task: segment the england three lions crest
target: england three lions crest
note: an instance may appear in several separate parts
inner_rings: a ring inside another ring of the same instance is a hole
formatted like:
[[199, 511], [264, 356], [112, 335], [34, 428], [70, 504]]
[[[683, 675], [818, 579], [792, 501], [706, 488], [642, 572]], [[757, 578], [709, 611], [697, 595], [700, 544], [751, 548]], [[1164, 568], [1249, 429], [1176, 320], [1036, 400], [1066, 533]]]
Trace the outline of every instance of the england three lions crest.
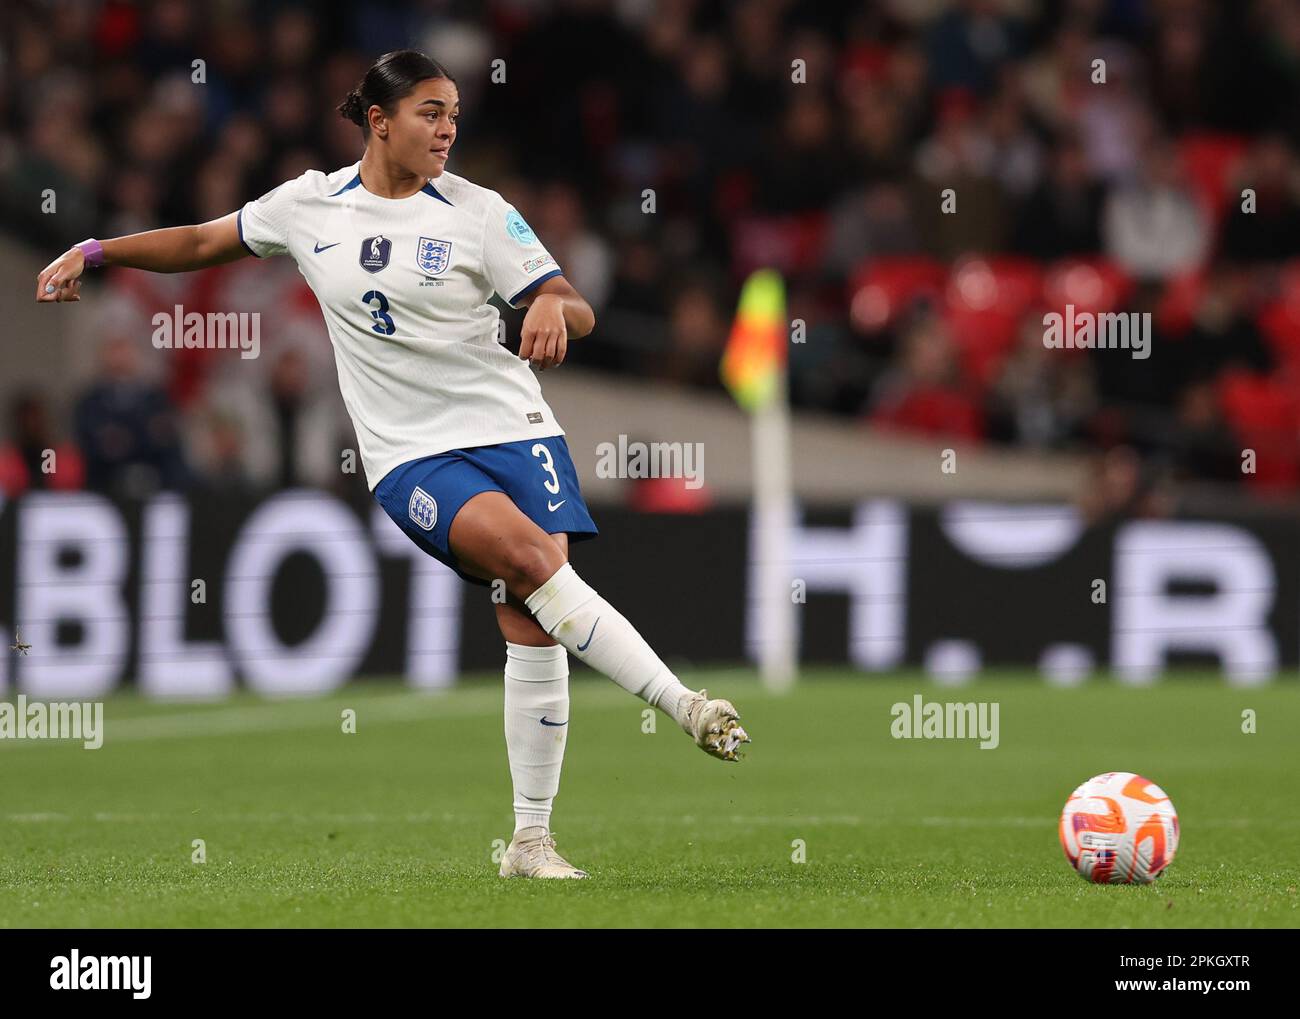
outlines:
[[410, 518], [417, 526], [426, 531], [431, 531], [437, 522], [437, 504], [433, 497], [417, 486], [413, 491], [409, 501], [408, 510]]
[[428, 276], [436, 276], [442, 274], [448, 267], [450, 260], [451, 241], [420, 237], [417, 246], [417, 264], [421, 271]]

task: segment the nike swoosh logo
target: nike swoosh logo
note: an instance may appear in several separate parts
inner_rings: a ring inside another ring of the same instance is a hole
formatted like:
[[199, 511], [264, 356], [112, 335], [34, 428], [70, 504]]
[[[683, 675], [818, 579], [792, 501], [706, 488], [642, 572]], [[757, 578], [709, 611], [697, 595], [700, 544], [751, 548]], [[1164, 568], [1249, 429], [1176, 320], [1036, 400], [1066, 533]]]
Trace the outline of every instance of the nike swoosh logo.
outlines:
[[557, 722], [549, 721], [544, 715], [540, 720], [542, 725], [559, 727], [567, 725], [567, 720], [564, 722]]
[[599, 624], [599, 616], [595, 622], [594, 622], [591, 630], [585, 643], [578, 645], [576, 650], [580, 652], [585, 651], [590, 644], [596, 627]]
[[320, 253], [337, 245], [342, 242], [336, 242], [323, 246], [317, 241], [314, 249], [315, 253]]
[[562, 500], [554, 505], [548, 500], [548, 510], [553, 512], [559, 508], [567, 502], [567, 498], [566, 500]]

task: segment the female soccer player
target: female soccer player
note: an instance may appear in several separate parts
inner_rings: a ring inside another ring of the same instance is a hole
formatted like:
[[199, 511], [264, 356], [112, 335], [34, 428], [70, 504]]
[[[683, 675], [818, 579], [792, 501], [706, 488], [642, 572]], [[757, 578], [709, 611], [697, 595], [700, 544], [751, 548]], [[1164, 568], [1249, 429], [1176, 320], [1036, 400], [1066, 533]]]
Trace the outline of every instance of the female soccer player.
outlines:
[[[515, 833], [499, 869], [502, 877], [586, 878], [558, 854], [548, 825], [567, 741], [569, 652], [676, 720], [706, 753], [733, 762], [740, 744], [749, 741], [732, 704], [685, 688], [623, 615], [579, 577], [568, 562], [568, 543], [598, 534], [581, 494], [565, 438], [528, 364], [540, 371], [563, 363], [569, 340], [591, 332], [595, 316], [518, 212], [497, 193], [445, 170], [459, 115], [458, 90], [447, 71], [423, 53], [403, 49], [380, 57], [338, 109], [361, 128], [366, 149], [359, 162], [330, 173], [309, 171], [217, 221], [74, 245], [37, 277], [38, 302], [78, 301], [84, 267], [115, 265], [160, 272], [186, 272], [251, 256], [291, 255], [320, 303], [334, 350], [341, 391], [356, 432], [369, 486], [384, 509], [418, 546], [474, 584], [502, 581], [508, 598], [495, 607], [505, 646], [505, 735], [514, 789]], [[518, 359], [497, 341], [499, 312], [488, 302], [495, 291], [516, 307], [527, 307]]]

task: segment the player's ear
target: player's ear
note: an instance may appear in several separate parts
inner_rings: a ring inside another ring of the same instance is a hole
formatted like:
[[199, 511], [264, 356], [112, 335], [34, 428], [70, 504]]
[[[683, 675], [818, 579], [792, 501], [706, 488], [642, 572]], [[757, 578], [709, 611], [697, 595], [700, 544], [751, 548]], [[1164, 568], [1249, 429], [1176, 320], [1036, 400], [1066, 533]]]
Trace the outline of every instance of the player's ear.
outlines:
[[371, 133], [379, 137], [386, 137], [387, 131], [387, 124], [383, 109], [376, 104], [371, 106], [367, 112], [367, 117]]

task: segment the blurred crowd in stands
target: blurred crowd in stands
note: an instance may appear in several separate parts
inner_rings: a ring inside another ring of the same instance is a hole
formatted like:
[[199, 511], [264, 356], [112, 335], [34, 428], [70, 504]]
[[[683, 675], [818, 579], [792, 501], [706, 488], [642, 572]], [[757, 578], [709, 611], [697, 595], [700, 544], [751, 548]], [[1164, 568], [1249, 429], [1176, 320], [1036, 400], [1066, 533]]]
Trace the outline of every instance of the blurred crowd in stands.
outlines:
[[[449, 170], [499, 190], [518, 207], [598, 314], [597, 333], [570, 347], [571, 363], [713, 388], [741, 277], [760, 264], [779, 267], [806, 338], [790, 346], [792, 399], [798, 407], [859, 418], [866, 424], [963, 440], [1120, 453], [1120, 474], [1132, 456], [1175, 477], [1249, 484], [1262, 493], [1300, 488], [1300, 5], [1294, 0], [861, 0], [560, 0], [353, 0], [343, 3], [159, 0], [10, 0], [0, 41], [0, 205], [5, 229], [52, 256], [76, 240], [217, 218], [308, 168], [331, 170], [360, 158], [360, 132], [333, 109], [378, 53], [412, 44], [449, 66], [464, 108]], [[98, 376], [84, 393], [21, 392], [0, 432], [0, 490], [42, 486], [38, 453], [56, 448], [78, 467], [59, 482], [116, 491], [183, 486], [198, 475], [221, 485], [338, 484], [338, 449], [349, 445], [321, 315], [292, 262], [246, 260], [183, 278], [114, 271], [97, 291], [104, 340]], [[211, 351], [155, 352], [148, 344], [150, 316], [180, 303], [193, 310], [263, 311], [263, 358], [252, 365]], [[1081, 310], [1151, 313], [1152, 355], [1045, 348], [1043, 314], [1070, 304]], [[59, 215], [40, 214], [43, 188], [57, 189]], [[1242, 449], [1256, 451], [1255, 472], [1242, 473]], [[505, 82], [488, 77], [499, 58]]]

